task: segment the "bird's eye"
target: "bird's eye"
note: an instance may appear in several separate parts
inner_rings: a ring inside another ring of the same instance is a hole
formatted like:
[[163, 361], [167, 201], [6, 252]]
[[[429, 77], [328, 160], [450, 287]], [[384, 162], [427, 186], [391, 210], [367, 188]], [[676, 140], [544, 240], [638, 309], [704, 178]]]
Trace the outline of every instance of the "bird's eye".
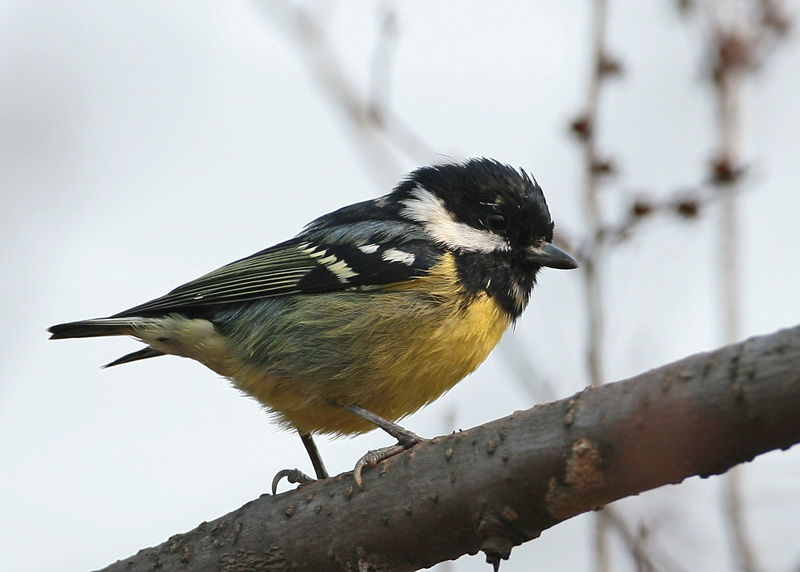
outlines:
[[498, 232], [504, 230], [507, 226], [508, 223], [505, 214], [495, 212], [488, 215], [486, 221], [488, 227], [491, 231]]

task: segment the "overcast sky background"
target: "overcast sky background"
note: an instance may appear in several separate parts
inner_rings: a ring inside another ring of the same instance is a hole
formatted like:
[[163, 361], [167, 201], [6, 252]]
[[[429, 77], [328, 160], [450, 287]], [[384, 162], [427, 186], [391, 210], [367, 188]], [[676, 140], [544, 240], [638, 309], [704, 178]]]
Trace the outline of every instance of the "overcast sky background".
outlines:
[[[97, 367], [139, 347], [127, 338], [49, 342], [44, 328], [55, 323], [111, 314], [155, 297], [210, 270], [289, 237], [320, 213], [388, 192], [371, 176], [340, 115], [325, 97], [274, 13], [250, 2], [6, 0], [0, 3], [0, 311], [0, 546], [5, 570], [71, 572], [99, 568], [233, 510], [268, 490], [273, 474], [289, 466], [311, 471], [297, 435], [279, 431], [254, 401], [242, 397], [214, 374], [190, 360], [161, 358], [103, 371]], [[580, 151], [565, 127], [583, 104], [587, 78], [591, 5], [589, 1], [412, 1], [398, 3], [400, 33], [391, 76], [391, 107], [435, 152], [455, 157], [488, 156], [531, 170], [543, 186], [557, 227], [580, 235]], [[616, 157], [622, 173], [612, 188], [666, 193], [704, 179], [715, 134], [710, 94], [701, 81], [702, 35], [679, 18], [671, 1], [610, 3], [609, 42], [627, 72], [603, 93], [601, 147]], [[659, 217], [610, 256], [606, 263], [607, 375], [612, 381], [721, 344], [716, 213], [712, 209], [695, 223]], [[747, 90], [745, 145], [751, 170], [741, 201], [743, 334], [751, 337], [800, 322], [798, 223], [800, 219], [800, 43], [792, 36]], [[587, 384], [583, 364], [585, 316], [579, 272], [544, 271], [524, 319], [477, 373], [403, 424], [426, 437], [473, 426], [547, 399], [568, 396]], [[663, 488], [617, 504], [632, 523], [647, 522], [653, 555], [671, 570], [730, 571], [718, 477]], [[796, 449], [762, 456], [745, 468], [746, 514], [765, 571], [791, 571], [799, 567], [800, 455]], [[381, 4], [350, 0], [326, 4], [325, 19], [335, 50], [363, 93], [367, 84]], [[541, 538], [516, 549], [502, 570], [591, 570], [591, 517], [580, 517], [544, 533]], [[376, 432], [355, 439], [319, 442], [331, 473], [348, 471], [365, 450], [389, 444], [385, 435]], [[548, 388], [532, 389], [521, 381], [508, 359], [521, 346]], [[481, 555], [436, 567], [449, 572], [487, 571]], [[614, 570], [633, 569], [615, 542]], [[417, 165], [403, 158], [392, 180]]]

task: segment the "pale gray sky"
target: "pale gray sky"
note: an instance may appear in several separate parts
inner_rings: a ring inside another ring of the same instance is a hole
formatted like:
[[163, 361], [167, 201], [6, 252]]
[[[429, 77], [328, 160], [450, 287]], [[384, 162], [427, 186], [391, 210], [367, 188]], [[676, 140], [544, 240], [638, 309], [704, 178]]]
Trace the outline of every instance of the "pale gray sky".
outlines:
[[[278, 469], [309, 464], [296, 435], [278, 431], [258, 407], [197, 363], [166, 357], [103, 371], [97, 367], [138, 346], [126, 339], [47, 342], [45, 328], [54, 323], [115, 313], [296, 233], [309, 220], [342, 205], [383, 194], [347, 135], [344, 122], [321, 93], [293, 44], [266, 11], [249, 2], [7, 0], [0, 5], [0, 244], [0, 317], [0, 551], [9, 570], [76, 572], [100, 567], [230, 511], [265, 492]], [[392, 73], [391, 106], [435, 151], [459, 157], [486, 155], [531, 170], [543, 186], [557, 226], [580, 233], [580, 157], [565, 127], [582, 105], [587, 79], [589, 2], [413, 1], [399, 4], [400, 35]], [[603, 147], [619, 158], [623, 188], [666, 192], [702, 179], [714, 139], [713, 109], [700, 77], [700, 36], [677, 17], [672, 2], [611, 3], [610, 46], [623, 59], [627, 74], [605, 92], [601, 126]], [[661, 218], [611, 256], [607, 263], [608, 377], [613, 381], [721, 343], [714, 212], [695, 224]], [[753, 170], [742, 199], [743, 329], [748, 336], [799, 323], [797, 226], [799, 218], [800, 44], [792, 37], [747, 92], [746, 148]], [[693, 480], [618, 503], [634, 523], [647, 519], [654, 555], [665, 555], [673, 570], [729, 571], [718, 479]], [[583, 388], [584, 311], [579, 276], [572, 272], [545, 271], [515, 335], [559, 398]], [[745, 470], [747, 509], [760, 558], [771, 572], [797, 568], [800, 456], [797, 449], [760, 457]], [[403, 424], [426, 437], [470, 426], [534, 405], [535, 398], [513, 377], [501, 346], [478, 372]], [[579, 517], [516, 549], [503, 570], [590, 570], [590, 518]], [[368, 80], [379, 10], [373, 3], [345, 0], [329, 4], [326, 19], [337, 52], [363, 91]], [[366, 449], [387, 444], [386, 435], [376, 434], [320, 444], [331, 472], [346, 472]], [[488, 569], [481, 556], [463, 558], [440, 569], [462, 572]], [[632, 569], [615, 543], [615, 571]], [[417, 165], [406, 159], [392, 179]]]

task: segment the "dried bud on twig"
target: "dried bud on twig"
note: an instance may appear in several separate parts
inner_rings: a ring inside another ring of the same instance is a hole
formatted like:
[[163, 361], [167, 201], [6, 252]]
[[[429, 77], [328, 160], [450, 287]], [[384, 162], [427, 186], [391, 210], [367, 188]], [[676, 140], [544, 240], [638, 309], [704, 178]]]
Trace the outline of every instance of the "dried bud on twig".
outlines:
[[755, 68], [757, 63], [753, 42], [741, 32], [735, 31], [721, 31], [717, 33], [715, 45], [715, 60], [712, 70], [712, 76], [715, 83], [722, 83], [729, 74], [736, 73]]
[[681, 216], [688, 219], [697, 217], [699, 215], [700, 207], [700, 202], [696, 199], [684, 199], [676, 204], [675, 207], [676, 213]]
[[585, 142], [591, 139], [593, 127], [591, 118], [584, 112], [571, 122], [570, 129], [573, 134], [577, 136], [580, 141]]
[[761, 17], [761, 22], [764, 27], [780, 37], [786, 36], [791, 26], [791, 18], [787, 12], [783, 8], [783, 7], [773, 0], [761, 0], [760, 7], [762, 12]]
[[650, 199], [646, 197], [638, 197], [634, 202], [631, 207], [631, 216], [638, 218], [642, 218], [653, 213], [653, 205]]
[[603, 53], [598, 63], [598, 73], [601, 78], [604, 77], [621, 76], [624, 71], [622, 64], [620, 60], [611, 56], [607, 53]]
[[617, 173], [617, 169], [615, 164], [612, 159], [603, 159], [595, 158], [592, 164], [592, 169], [595, 174], [603, 176], [609, 176], [613, 175]]
[[711, 178], [711, 182], [716, 185], [723, 186], [732, 185], [741, 177], [744, 172], [744, 168], [735, 166], [731, 158], [727, 156], [724, 156], [713, 159], [711, 162], [712, 173]]

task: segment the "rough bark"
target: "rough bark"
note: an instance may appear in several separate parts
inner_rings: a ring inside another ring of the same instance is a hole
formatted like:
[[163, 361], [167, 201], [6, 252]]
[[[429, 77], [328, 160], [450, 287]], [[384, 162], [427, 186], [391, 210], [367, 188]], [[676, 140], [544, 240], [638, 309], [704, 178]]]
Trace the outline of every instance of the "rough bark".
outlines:
[[110, 566], [105, 571], [285, 571], [411, 571], [482, 550], [492, 562], [508, 556], [512, 547], [539, 536], [542, 531], [569, 518], [621, 498], [696, 475], [713, 476], [769, 450], [788, 447], [800, 441], [800, 326], [681, 360], [623, 381], [585, 390], [572, 397], [535, 407], [472, 429], [428, 441], [365, 472], [364, 491], [357, 489], [349, 472], [278, 496], [265, 495], [228, 514]]

